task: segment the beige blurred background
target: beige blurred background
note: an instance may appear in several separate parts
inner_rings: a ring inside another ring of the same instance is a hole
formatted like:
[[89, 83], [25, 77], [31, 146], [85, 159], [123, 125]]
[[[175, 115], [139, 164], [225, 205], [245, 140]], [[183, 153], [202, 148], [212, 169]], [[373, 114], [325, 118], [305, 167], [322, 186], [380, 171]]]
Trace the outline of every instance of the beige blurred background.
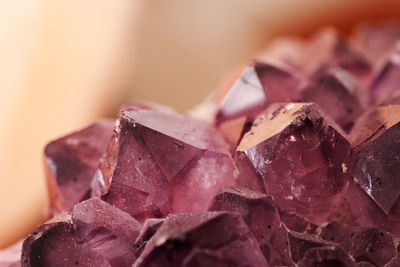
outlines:
[[151, 0], [88, 0], [84, 1], [72, 0], [17, 0], [13, 1], [0, 1], [0, 211], [0, 248], [4, 248], [16, 240], [25, 236], [44, 220], [47, 197], [42, 171], [42, 148], [47, 141], [83, 126], [100, 117], [113, 116], [121, 103], [137, 99], [154, 101], [172, 106], [182, 111], [200, 102], [217, 85], [222, 75], [253, 55], [277, 35], [292, 34], [306, 36], [324, 25], [334, 25], [347, 34], [352, 26], [359, 21], [398, 17], [400, 13], [400, 0], [327, 0], [323, 1], [311, 0], [294, 1], [252, 0]]

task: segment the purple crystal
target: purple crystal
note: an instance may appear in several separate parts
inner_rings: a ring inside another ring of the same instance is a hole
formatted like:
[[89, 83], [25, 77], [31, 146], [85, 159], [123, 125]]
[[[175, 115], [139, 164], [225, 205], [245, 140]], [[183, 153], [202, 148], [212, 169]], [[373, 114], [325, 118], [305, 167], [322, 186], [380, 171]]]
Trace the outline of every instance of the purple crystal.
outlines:
[[216, 195], [209, 209], [212, 211], [229, 211], [242, 217], [244, 221], [249, 227], [251, 231], [258, 241], [266, 259], [270, 261], [269, 255], [271, 248], [275, 245], [270, 243], [272, 236], [281, 226], [278, 210], [274, 206], [272, 198], [260, 193], [243, 188], [237, 187], [233, 187], [231, 188], [225, 188], [222, 193]]
[[276, 66], [266, 63], [256, 62], [244, 70], [241, 76], [225, 96], [222, 101], [216, 117], [217, 125], [225, 121], [244, 116], [246, 117], [253, 118], [269, 104], [277, 102], [288, 102], [295, 101], [300, 99], [300, 88], [302, 84], [302, 80], [295, 75], [285, 67], [281, 66]]
[[362, 265], [356, 264], [352, 258], [344, 251], [339, 247], [331, 247], [315, 247], [307, 250], [302, 258], [299, 262], [297, 267], [308, 267], [312, 266], [331, 267], [348, 267], [369, 266], [367, 265]]
[[90, 266], [111, 266], [109, 262], [100, 254], [92, 249], [85, 243], [79, 243], [74, 238], [74, 230], [71, 222], [57, 222], [59, 223], [44, 224], [35, 231], [24, 241], [21, 262], [21, 267], [36, 266], [73, 266], [77, 265]]
[[343, 167], [345, 167], [349, 148], [349, 144], [338, 127], [323, 114], [316, 105], [301, 103], [297, 104], [277, 104], [270, 107], [256, 119], [250, 132], [245, 135], [237, 149], [236, 157], [240, 162], [240, 158], [247, 158], [255, 172], [263, 178], [266, 193], [272, 196], [282, 211], [297, 214], [317, 224], [326, 222], [332, 209], [338, 204], [344, 184], [344, 178]]
[[169, 215], [155, 234], [149, 241], [146, 247], [134, 266], [209, 266], [269, 266], [262, 255], [257, 242], [247, 226], [239, 216], [224, 212], [210, 212], [206, 213], [184, 214]]
[[372, 99], [379, 103], [386, 101], [394, 92], [399, 90], [400, 76], [400, 42], [397, 51], [391, 54], [379, 73], [377, 75], [373, 81], [370, 87], [370, 94]]
[[400, 24], [395, 22], [380, 22], [382, 23], [366, 24], [356, 30], [355, 35], [355, 42], [358, 47], [360, 47], [369, 58], [375, 61], [378, 61], [386, 56], [388, 52], [392, 50], [398, 41], [400, 41]]
[[363, 113], [368, 100], [362, 97], [367, 95], [366, 90], [363, 90], [362, 86], [348, 73], [342, 70], [335, 68], [328, 69], [320, 69], [311, 79], [308, 86], [303, 90], [303, 100], [307, 102], [313, 102], [317, 104], [338, 124], [346, 131], [349, 131], [358, 117]]
[[289, 213], [282, 211], [279, 212], [281, 220], [289, 230], [301, 233], [308, 233], [313, 234], [316, 230], [318, 226], [309, 222], [309, 221], [302, 217], [292, 213]]
[[373, 140], [369, 140], [355, 149], [352, 155], [353, 161], [351, 169], [352, 174], [356, 183], [358, 183], [361, 187], [376, 203], [387, 215], [390, 210], [399, 197], [400, 195], [400, 170], [398, 166], [400, 158], [400, 124], [399, 122], [382, 133]]
[[73, 208], [72, 221], [69, 215], [52, 223], [45, 224], [40, 227], [24, 241], [22, 257], [22, 266], [72, 266], [76, 265], [87, 266], [129, 266], [135, 262], [136, 258], [135, 253], [137, 249], [134, 245], [140, 230], [141, 226], [137, 221], [124, 212], [97, 198], [93, 198], [79, 204]]
[[[114, 126], [114, 122], [105, 120], [88, 126], [88, 127], [51, 142], [46, 147], [44, 153], [47, 166], [47, 179], [51, 201], [51, 213], [63, 211], [64, 207], [70, 212], [74, 205], [82, 201], [90, 196], [90, 185], [93, 177], [98, 167], [99, 161], [106, 149], [111, 137]], [[57, 192], [61, 192], [60, 196]]]
[[139, 257], [145, 247], [150, 239], [156, 232], [162, 224], [164, 221], [164, 219], [161, 219], [149, 218], [144, 223], [139, 235], [136, 240], [135, 242], [135, 246], [137, 249], [136, 256]]
[[321, 239], [309, 234], [305, 234], [294, 232], [289, 232], [288, 235], [289, 244], [292, 260], [297, 263], [304, 255], [304, 253], [308, 250], [312, 248], [328, 246], [337, 246], [337, 244], [333, 242], [328, 241]]
[[339, 244], [352, 256], [358, 261], [365, 261], [378, 266], [382, 266], [395, 256], [397, 255], [396, 249], [394, 245], [392, 237], [390, 233], [374, 228], [368, 228], [352, 227], [338, 223], [331, 223], [324, 227], [320, 235], [323, 239], [333, 241]]
[[223, 187], [234, 185], [234, 164], [229, 152], [229, 148], [219, 133], [211, 126], [206, 123], [181, 115], [148, 110], [133, 109], [122, 111], [115, 132], [113, 142], [101, 164], [101, 170], [96, 177], [93, 187], [95, 192], [104, 194], [101, 198], [127, 212], [142, 222], [149, 217], [163, 217], [169, 213], [206, 211], [213, 196]]
[[142, 227], [137, 221], [128, 214], [122, 211], [106, 202], [94, 197], [79, 204], [74, 207], [72, 215], [72, 219], [76, 230], [76, 238], [83, 240], [89, 236], [93, 236], [97, 232], [106, 229], [115, 236], [121, 239], [131, 246], [135, 245], [136, 238], [138, 237]]

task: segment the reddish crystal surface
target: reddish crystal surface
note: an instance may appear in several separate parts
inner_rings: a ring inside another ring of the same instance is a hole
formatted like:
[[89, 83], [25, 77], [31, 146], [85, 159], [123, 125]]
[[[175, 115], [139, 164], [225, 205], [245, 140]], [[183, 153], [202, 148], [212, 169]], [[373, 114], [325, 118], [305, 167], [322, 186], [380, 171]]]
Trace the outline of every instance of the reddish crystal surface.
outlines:
[[94, 182], [95, 191], [103, 194], [103, 199], [125, 211], [141, 221], [149, 217], [163, 217], [169, 213], [205, 211], [215, 193], [223, 187], [235, 184], [233, 160], [230, 155], [228, 145], [214, 128], [206, 123], [181, 115], [150, 110], [133, 109], [122, 112], [115, 130], [114, 139], [101, 165], [101, 171]]
[[135, 257], [139, 257], [145, 247], [150, 239], [155, 233], [157, 231], [164, 221], [164, 219], [149, 218], [144, 223], [139, 235], [136, 240], [134, 246], [136, 247], [137, 251], [135, 255], [137, 256]]
[[155, 234], [149, 241], [146, 247], [134, 266], [140, 267], [145, 266], [214, 266], [269, 266], [259, 249], [257, 241], [251, 233], [249, 229], [239, 216], [223, 212], [209, 212], [207, 213], [181, 214], [169, 215]]
[[[62, 210], [64, 206], [70, 212], [74, 205], [84, 200], [90, 196], [90, 184], [98, 166], [99, 161], [103, 154], [111, 137], [114, 126], [114, 122], [104, 120], [89, 126], [83, 129], [51, 142], [46, 147], [44, 151], [45, 157], [45, 162], [48, 168], [47, 177], [51, 198], [51, 212], [58, 212]], [[54, 190], [57, 191], [56, 185], [61, 195], [53, 194]]]
[[345, 182], [342, 167], [346, 165], [349, 149], [349, 144], [335, 124], [328, 119], [319, 109], [316, 105], [301, 103], [297, 104], [279, 104], [271, 106], [256, 119], [252, 128], [244, 137], [237, 149], [237, 157], [240, 161], [241, 154], [245, 156], [252, 165], [255, 172], [263, 178], [266, 193], [272, 196], [279, 207], [284, 211], [302, 216], [317, 224], [326, 222], [331, 211], [338, 202]]

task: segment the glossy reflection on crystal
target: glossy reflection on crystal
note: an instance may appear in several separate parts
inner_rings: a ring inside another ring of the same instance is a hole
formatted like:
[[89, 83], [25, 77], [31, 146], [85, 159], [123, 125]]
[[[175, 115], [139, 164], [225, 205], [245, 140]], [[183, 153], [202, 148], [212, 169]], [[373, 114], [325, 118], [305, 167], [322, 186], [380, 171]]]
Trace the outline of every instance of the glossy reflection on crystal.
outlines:
[[346, 173], [343, 172], [343, 168], [346, 164], [349, 151], [349, 144], [338, 127], [320, 111], [319, 107], [313, 104], [298, 103], [300, 104], [277, 104], [270, 107], [256, 119], [251, 130], [245, 135], [237, 149], [236, 156], [238, 160], [245, 157], [252, 165], [254, 169], [263, 179], [265, 190], [267, 194], [272, 196], [279, 207], [284, 211], [302, 216], [314, 223], [319, 224], [324, 222], [328, 219], [330, 212], [338, 203], [344, 186]]

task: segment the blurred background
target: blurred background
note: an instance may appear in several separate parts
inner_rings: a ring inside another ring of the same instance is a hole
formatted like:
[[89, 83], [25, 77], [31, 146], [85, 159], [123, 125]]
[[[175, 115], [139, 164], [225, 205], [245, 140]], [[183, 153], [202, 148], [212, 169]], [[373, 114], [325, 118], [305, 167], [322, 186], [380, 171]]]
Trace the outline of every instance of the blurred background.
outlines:
[[400, 0], [304, 0], [300, 1], [244, 0], [181, 0], [120, 0], [116, 1], [100, 0], [79, 1], [75, 0], [20, 0], [16, 1], [0, 1], [0, 249], [24, 237], [43, 221], [47, 203], [47, 198], [42, 165], [42, 151], [45, 144], [50, 140], [77, 129], [101, 117], [114, 117], [121, 104], [133, 100], [148, 100], [172, 106], [181, 112], [201, 102], [217, 86], [222, 76], [264, 48], [275, 37], [281, 35], [307, 36], [325, 25], [333, 25], [346, 35], [359, 21], [372, 21], [400, 17]]

